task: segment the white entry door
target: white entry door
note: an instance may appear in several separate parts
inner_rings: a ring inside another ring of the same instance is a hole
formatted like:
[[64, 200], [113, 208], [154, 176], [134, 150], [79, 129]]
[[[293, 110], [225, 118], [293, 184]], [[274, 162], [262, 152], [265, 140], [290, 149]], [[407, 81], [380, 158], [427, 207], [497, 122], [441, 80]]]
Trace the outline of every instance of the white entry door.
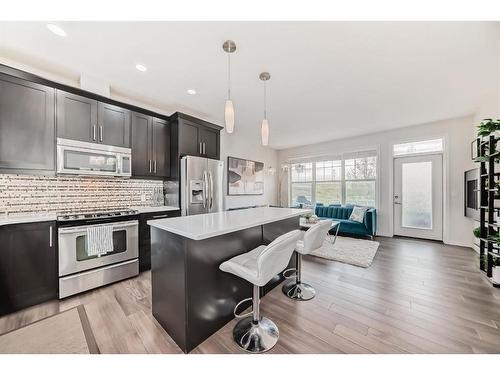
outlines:
[[394, 234], [404, 236], [436, 240], [442, 240], [443, 214], [443, 181], [442, 154], [428, 155], [394, 158]]

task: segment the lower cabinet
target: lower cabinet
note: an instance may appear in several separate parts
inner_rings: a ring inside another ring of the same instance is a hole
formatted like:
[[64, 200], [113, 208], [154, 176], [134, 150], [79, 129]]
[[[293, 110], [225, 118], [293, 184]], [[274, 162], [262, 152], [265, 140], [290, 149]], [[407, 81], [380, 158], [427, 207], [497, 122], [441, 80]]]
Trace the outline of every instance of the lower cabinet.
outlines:
[[172, 210], [174, 211], [169, 211], [149, 213], [140, 214], [139, 219], [139, 271], [142, 272], [151, 269], [151, 235], [150, 226], [146, 224], [148, 220], [161, 219], [161, 218], [176, 217], [180, 216], [180, 210]]
[[57, 251], [57, 236], [56, 221], [22, 224], [0, 226], [0, 315], [6, 314], [53, 299], [57, 298], [58, 292]]

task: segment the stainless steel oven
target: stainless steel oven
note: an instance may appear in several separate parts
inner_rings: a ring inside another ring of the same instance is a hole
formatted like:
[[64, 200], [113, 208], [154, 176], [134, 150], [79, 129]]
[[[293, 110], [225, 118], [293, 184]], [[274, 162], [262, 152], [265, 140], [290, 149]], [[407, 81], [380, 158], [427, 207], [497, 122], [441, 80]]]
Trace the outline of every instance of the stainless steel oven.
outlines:
[[138, 220], [111, 222], [105, 224], [112, 226], [113, 250], [103, 255], [87, 255], [87, 228], [93, 224], [89, 224], [73, 226], [63, 226], [58, 228], [59, 270], [59, 297], [64, 298], [68, 296], [138, 274]]
[[131, 149], [86, 142], [75, 141], [61, 138], [57, 138], [57, 174], [70, 174], [100, 176], [131, 177]]

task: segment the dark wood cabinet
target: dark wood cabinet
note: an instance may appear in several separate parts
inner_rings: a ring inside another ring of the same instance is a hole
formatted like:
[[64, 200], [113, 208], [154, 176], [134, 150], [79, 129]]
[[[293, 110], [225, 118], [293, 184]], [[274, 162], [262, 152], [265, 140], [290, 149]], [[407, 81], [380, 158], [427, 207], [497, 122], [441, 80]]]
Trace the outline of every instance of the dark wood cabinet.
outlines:
[[86, 142], [92, 142], [121, 147], [130, 147], [130, 111], [124, 108], [60, 90], [57, 90], [57, 137]]
[[219, 131], [204, 126], [200, 126], [199, 131], [199, 137], [201, 145], [202, 152], [202, 156], [209, 158], [215, 159], [219, 159], [219, 144], [220, 138], [219, 140], [220, 135]]
[[20, 173], [32, 171], [54, 171], [55, 165], [55, 111], [54, 107], [55, 93], [53, 88], [6, 75], [0, 74], [0, 172], [9, 173]]
[[153, 172], [155, 176], [162, 177], [166, 177], [170, 176], [170, 159], [171, 161], [170, 152], [170, 128], [169, 123], [165, 120], [153, 118], [152, 123], [152, 142], [153, 146], [152, 150], [153, 158]]
[[131, 115], [128, 109], [105, 103], [99, 102], [98, 105], [98, 134], [99, 142], [108, 145], [129, 148], [130, 146], [130, 121]]
[[190, 120], [181, 117], [179, 123], [179, 152], [181, 156], [188, 155], [219, 159], [220, 153], [220, 128], [216, 127], [212, 123], [210, 128], [207, 123], [201, 120], [197, 122]]
[[141, 272], [151, 269], [151, 233], [150, 226], [146, 224], [148, 220], [160, 219], [164, 218], [181, 216], [180, 210], [173, 210], [171, 211], [167, 211], [148, 213], [144, 213], [139, 215], [139, 271]]
[[57, 255], [57, 238], [56, 223], [51, 221], [34, 223], [7, 225], [0, 227], [0, 277], [0, 315], [2, 315], [46, 301], [57, 298], [58, 288]]
[[170, 162], [171, 158], [170, 151], [170, 126], [167, 120], [162, 119], [138, 113], [132, 113], [132, 175], [135, 177], [153, 177], [166, 178], [170, 176]]
[[220, 159], [220, 135], [221, 127], [203, 120], [181, 113], [175, 113], [170, 117], [171, 135], [171, 153], [172, 157], [170, 177], [173, 179], [178, 178], [179, 159], [184, 156], [189, 155], [215, 159]]
[[202, 154], [202, 146], [200, 141], [199, 130], [199, 125], [196, 124], [187, 120], [181, 120], [180, 124], [179, 135], [179, 152], [182, 156], [186, 155], [201, 156]]
[[86, 142], [98, 142], [98, 101], [85, 97], [60, 90], [57, 90], [57, 100], [56, 104], [57, 112], [57, 137]]
[[151, 151], [152, 147], [151, 142], [152, 137], [151, 134], [151, 129], [152, 117], [144, 114], [134, 112], [132, 115], [131, 139], [132, 137], [132, 176], [149, 176], [151, 173]]

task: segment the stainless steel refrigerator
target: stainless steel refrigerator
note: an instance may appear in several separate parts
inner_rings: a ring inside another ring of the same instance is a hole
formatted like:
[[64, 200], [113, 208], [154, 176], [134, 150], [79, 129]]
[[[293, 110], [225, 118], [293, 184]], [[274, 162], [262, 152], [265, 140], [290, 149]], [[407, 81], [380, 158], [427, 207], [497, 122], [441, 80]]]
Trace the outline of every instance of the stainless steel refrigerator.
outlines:
[[182, 216], [223, 211], [223, 202], [224, 198], [223, 183], [224, 163], [223, 161], [204, 158], [191, 156], [186, 156], [181, 159], [181, 185], [180, 189], [181, 197], [181, 212]]

